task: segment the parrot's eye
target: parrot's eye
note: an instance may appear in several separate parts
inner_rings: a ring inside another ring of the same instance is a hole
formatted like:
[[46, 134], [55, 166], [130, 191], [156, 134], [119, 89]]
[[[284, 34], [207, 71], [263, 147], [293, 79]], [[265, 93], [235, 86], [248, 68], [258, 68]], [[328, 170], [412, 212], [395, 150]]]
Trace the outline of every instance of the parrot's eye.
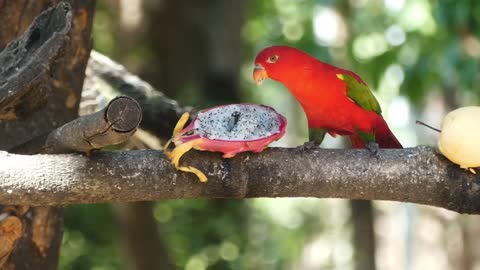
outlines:
[[278, 60], [279, 56], [277, 55], [274, 55], [270, 56], [267, 60], [268, 63], [274, 63]]

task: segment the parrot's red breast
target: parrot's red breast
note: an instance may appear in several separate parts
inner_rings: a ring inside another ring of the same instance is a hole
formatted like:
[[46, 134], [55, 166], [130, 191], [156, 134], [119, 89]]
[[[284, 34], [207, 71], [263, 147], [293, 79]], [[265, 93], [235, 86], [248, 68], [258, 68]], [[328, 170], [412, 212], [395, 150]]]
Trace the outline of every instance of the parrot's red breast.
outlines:
[[371, 132], [375, 133], [375, 139], [381, 148], [398, 148], [402, 147], [389, 128], [382, 116], [375, 111], [364, 109], [347, 95], [347, 86], [345, 81], [339, 78], [339, 74], [349, 75], [361, 84], [367, 85], [358, 75], [353, 72], [327, 64], [300, 50], [286, 46], [273, 46], [260, 51], [255, 60], [254, 79], [259, 83], [268, 78], [278, 81], [285, 85], [302, 106], [306, 115], [309, 127], [326, 129], [332, 135], [350, 135], [353, 147], [358, 148], [363, 147], [365, 143], [357, 136], [358, 130], [365, 132]]

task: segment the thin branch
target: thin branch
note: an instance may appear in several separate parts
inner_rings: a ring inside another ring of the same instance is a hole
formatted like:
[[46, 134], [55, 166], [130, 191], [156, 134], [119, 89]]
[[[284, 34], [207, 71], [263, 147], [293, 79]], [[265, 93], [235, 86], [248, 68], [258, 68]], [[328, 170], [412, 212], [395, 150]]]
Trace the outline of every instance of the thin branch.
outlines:
[[173, 128], [183, 112], [192, 110], [188, 107], [182, 107], [175, 101], [167, 97], [162, 93], [154, 88], [149, 84], [138, 77], [128, 72], [124, 67], [98, 52], [92, 51], [86, 73], [87, 75], [84, 87], [85, 91], [93, 88], [108, 96], [124, 95], [132, 97], [139, 102], [143, 110], [143, 120], [140, 127], [155, 134], [159, 137], [165, 139], [170, 139]]
[[65, 46], [71, 27], [71, 23], [72, 13], [70, 4], [66, 3], [61, 3], [54, 8], [50, 8], [39, 16], [35, 20], [26, 32], [21, 36], [8, 44], [8, 45], [0, 54], [0, 120], [11, 120], [21, 117], [27, 116], [45, 104], [47, 95], [51, 92], [50, 78], [50, 71], [54, 62], [60, 55]]
[[29, 142], [14, 149], [14, 153], [45, 153], [54, 154], [74, 152], [80, 152], [89, 153], [94, 150], [100, 149], [107, 146], [119, 144], [124, 142], [135, 132], [141, 121], [142, 115], [140, 106], [134, 99], [124, 96], [113, 98], [105, 108], [95, 113], [83, 116], [72, 121], [56, 129], [47, 135], [40, 136]]
[[440, 129], [436, 128], [433, 127], [421, 121], [417, 120], [416, 123], [417, 124], [422, 125], [430, 129], [440, 133], [441, 131]]
[[416, 148], [379, 150], [379, 158], [373, 158], [367, 150], [345, 150], [317, 149], [311, 150], [276, 148], [269, 149], [259, 154], [245, 153], [231, 159], [222, 159], [218, 154], [194, 151], [186, 155], [182, 162], [200, 169], [208, 175], [209, 181], [205, 184], [200, 183], [194, 175], [175, 171], [161, 151], [136, 151], [100, 152], [88, 157], [73, 154], [24, 156], [1, 152], [0, 157], [0, 190], [0, 204], [16, 204], [43, 205], [139, 201], [187, 198], [237, 198], [260, 197], [305, 197], [386, 200], [417, 203], [441, 207], [462, 213], [480, 214], [480, 178], [451, 163], [429, 146]]

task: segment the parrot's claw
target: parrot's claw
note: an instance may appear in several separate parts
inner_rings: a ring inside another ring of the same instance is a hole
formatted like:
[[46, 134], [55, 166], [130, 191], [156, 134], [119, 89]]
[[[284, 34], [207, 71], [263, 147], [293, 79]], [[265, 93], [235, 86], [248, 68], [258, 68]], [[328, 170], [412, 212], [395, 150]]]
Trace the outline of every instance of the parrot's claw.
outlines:
[[319, 148], [319, 144], [315, 143], [315, 141], [309, 141], [305, 142], [301, 147], [300, 145], [300, 149], [304, 151], [311, 150], [317, 148]]
[[370, 152], [371, 156], [372, 157], [379, 158], [379, 153], [378, 155], [379, 150], [379, 146], [378, 143], [374, 142], [367, 142], [369, 143], [365, 144], [365, 148]]

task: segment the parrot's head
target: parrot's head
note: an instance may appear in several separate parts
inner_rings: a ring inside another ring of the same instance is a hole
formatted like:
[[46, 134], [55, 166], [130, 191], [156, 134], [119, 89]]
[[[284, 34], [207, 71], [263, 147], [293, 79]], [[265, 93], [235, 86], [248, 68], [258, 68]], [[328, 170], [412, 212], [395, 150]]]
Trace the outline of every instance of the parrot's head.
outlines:
[[255, 65], [253, 75], [255, 81], [257, 85], [260, 85], [265, 79], [270, 78], [274, 80], [281, 81], [290, 76], [295, 74], [295, 70], [306, 60], [311, 58], [308, 54], [292, 47], [277, 45], [278, 46], [273, 46], [263, 49], [257, 56], [255, 60]]

